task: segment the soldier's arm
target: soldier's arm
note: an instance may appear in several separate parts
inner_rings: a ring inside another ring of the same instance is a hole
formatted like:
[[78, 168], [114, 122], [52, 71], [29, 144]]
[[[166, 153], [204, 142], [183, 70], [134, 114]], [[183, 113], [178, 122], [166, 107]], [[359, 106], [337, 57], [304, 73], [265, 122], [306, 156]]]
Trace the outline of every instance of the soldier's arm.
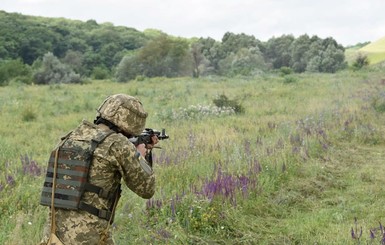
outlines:
[[125, 143], [121, 142], [115, 142], [113, 146], [115, 150], [115, 155], [118, 159], [119, 165], [119, 171], [124, 181], [128, 188], [138, 195], [143, 198], [149, 199], [154, 195], [155, 189], [155, 177], [152, 168], [148, 164], [144, 158], [137, 150], [135, 146], [130, 142], [126, 139]]

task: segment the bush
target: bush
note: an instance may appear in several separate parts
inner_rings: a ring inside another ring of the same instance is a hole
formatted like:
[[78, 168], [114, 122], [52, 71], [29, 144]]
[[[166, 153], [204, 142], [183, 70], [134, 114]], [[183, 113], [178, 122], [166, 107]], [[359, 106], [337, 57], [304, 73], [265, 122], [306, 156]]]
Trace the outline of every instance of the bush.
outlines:
[[64, 64], [59, 61], [57, 57], [55, 57], [52, 53], [48, 53], [44, 55], [41, 67], [37, 71], [34, 75], [34, 79], [37, 84], [43, 84], [66, 83], [81, 83], [82, 81], [80, 75], [75, 73], [71, 68]]
[[130, 80], [135, 79], [140, 73], [141, 75], [140, 67], [135, 56], [133, 55], [126, 55], [128, 56], [124, 56], [118, 65], [116, 69], [115, 77], [118, 82], [126, 82]]
[[284, 78], [283, 82], [286, 83], [292, 83], [297, 82], [298, 79], [296, 77], [288, 75], [289, 76], [284, 76]]
[[0, 86], [5, 85], [6, 85], [13, 79], [19, 77], [23, 77], [24, 78], [20, 80], [23, 82], [29, 82], [31, 77], [31, 70], [29, 66], [24, 64], [21, 60], [8, 60], [10, 61], [5, 61], [0, 63]]
[[92, 72], [92, 76], [94, 79], [101, 80], [109, 78], [110, 74], [109, 70], [105, 67], [95, 67]]
[[367, 56], [367, 55], [360, 53], [358, 53], [358, 54], [354, 61], [352, 65], [353, 69], [354, 70], [358, 70], [369, 65], [369, 60]]
[[245, 110], [244, 110], [243, 106], [236, 101], [237, 100], [232, 100], [228, 99], [226, 95], [223, 94], [213, 100], [213, 102], [217, 107], [222, 108], [231, 108], [233, 109], [235, 113], [244, 113]]
[[279, 70], [280, 75], [283, 76], [288, 75], [293, 73], [293, 70], [289, 67], [284, 66], [283, 68], [282, 66]]

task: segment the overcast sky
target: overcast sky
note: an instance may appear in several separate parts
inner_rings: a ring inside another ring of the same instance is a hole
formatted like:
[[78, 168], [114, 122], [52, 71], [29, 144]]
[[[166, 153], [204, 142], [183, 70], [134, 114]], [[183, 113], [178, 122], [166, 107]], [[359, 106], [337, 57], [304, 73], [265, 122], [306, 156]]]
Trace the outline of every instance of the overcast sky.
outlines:
[[332, 37], [339, 43], [345, 46], [368, 41], [375, 41], [385, 36], [385, 0], [192, 0], [188, 1], [182, 0], [0, 0], [0, 9], [9, 12], [14, 12], [29, 15], [48, 17], [61, 17], [85, 21], [91, 19], [95, 20], [99, 23], [108, 22], [118, 25], [135, 28], [140, 31], [147, 29], [158, 29], [170, 35], [184, 37], [210, 37], [220, 41], [225, 32], [232, 32], [236, 34], [244, 33], [248, 35], [253, 35], [261, 41], [266, 41], [272, 37], [278, 37], [285, 34], [291, 34], [297, 37], [304, 34], [316, 35], [321, 38]]

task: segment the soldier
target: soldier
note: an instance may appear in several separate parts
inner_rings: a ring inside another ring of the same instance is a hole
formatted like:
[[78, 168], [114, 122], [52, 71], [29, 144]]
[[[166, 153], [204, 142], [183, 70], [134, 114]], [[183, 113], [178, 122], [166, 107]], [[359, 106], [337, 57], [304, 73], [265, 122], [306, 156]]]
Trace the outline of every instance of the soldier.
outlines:
[[[59, 144], [52, 153], [50, 158], [41, 198], [41, 204], [52, 207], [50, 214], [51, 226], [46, 228], [43, 244], [54, 244], [52, 239], [48, 242], [49, 237], [52, 233], [64, 244], [114, 244], [111, 236], [110, 225], [113, 221], [115, 209], [120, 195], [121, 178], [128, 188], [143, 198], [150, 199], [155, 191], [155, 179], [151, 164], [145, 160], [153, 146], [159, 142], [156, 135], [152, 137], [152, 144], [146, 145], [140, 143], [137, 147], [127, 139], [139, 135], [144, 130], [147, 115], [141, 103], [137, 98], [123, 94], [117, 94], [108, 97], [100, 106], [97, 111], [97, 115], [94, 123], [83, 120], [79, 126], [62, 138]], [[60, 244], [59, 240], [55, 244]]]

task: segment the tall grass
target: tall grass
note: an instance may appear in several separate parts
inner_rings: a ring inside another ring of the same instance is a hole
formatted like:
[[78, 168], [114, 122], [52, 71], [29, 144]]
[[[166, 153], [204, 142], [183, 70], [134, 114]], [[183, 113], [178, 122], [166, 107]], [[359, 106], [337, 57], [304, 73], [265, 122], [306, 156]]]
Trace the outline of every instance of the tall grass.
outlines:
[[[295, 75], [293, 82], [287, 83], [282, 77], [268, 74], [250, 78], [229, 78], [213, 77], [199, 79], [183, 78], [171, 79], [157, 78], [123, 84], [106, 81], [94, 81], [86, 85], [18, 86], [0, 87], [0, 171], [0, 244], [37, 244], [41, 236], [48, 210], [38, 204], [45, 166], [48, 155], [60, 136], [78, 125], [83, 118], [92, 121], [97, 107], [108, 94], [125, 93], [139, 97], [150, 115], [147, 126], [159, 129], [165, 128], [171, 139], [161, 142], [162, 148], [154, 153], [157, 188], [155, 196], [149, 200], [143, 200], [125, 188], [118, 209], [115, 223], [113, 227], [116, 244], [337, 244], [380, 243], [381, 235], [380, 222], [385, 220], [382, 210], [384, 199], [382, 189], [385, 179], [381, 173], [384, 169], [385, 115], [382, 109], [384, 89], [382, 73], [378, 71], [366, 72], [357, 73], [317, 74]], [[239, 102], [245, 113], [222, 112], [213, 103], [221, 95]], [[359, 237], [350, 231], [356, 223], [364, 233]]]

